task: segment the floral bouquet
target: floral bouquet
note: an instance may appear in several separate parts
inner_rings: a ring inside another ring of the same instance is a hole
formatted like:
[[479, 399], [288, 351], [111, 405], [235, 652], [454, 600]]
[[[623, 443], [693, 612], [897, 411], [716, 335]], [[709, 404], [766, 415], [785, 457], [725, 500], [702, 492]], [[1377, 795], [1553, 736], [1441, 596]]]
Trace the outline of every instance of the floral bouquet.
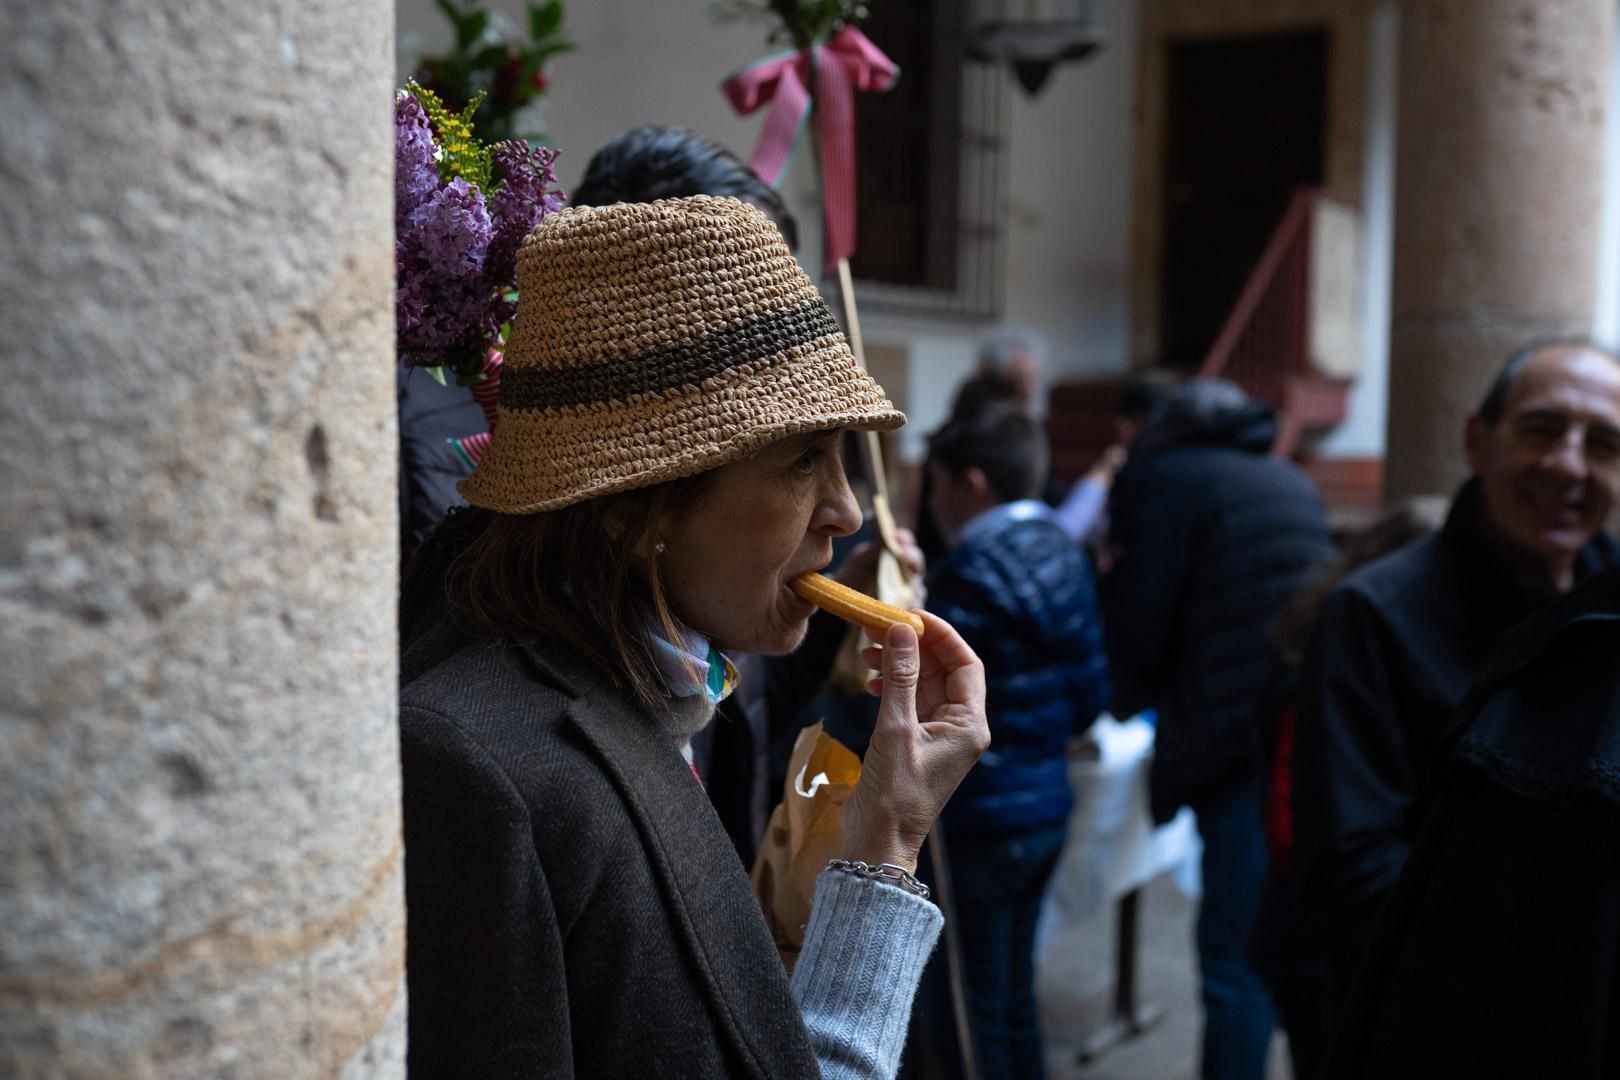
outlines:
[[[483, 97], [479, 94], [460, 114], [448, 111], [436, 95], [413, 82], [396, 95], [396, 324], [398, 353], [405, 366], [426, 368], [442, 384], [451, 373], [460, 385], [469, 386], [493, 425], [502, 351], [516, 305], [516, 258], [521, 241], [540, 220], [565, 205], [553, 168], [558, 151], [511, 139], [487, 146], [473, 135], [470, 119]], [[456, 448], [474, 464], [489, 439], [486, 434], [458, 441]]]

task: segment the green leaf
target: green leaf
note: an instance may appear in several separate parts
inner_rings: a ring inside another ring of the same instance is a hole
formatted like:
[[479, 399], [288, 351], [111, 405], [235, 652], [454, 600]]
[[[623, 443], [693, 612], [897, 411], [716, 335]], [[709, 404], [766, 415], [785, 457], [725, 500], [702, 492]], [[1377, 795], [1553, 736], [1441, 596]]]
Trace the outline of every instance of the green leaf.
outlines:
[[448, 385], [442, 364], [423, 368], [431, 376], [442, 386]]
[[456, 24], [457, 50], [466, 52], [482, 36], [489, 22], [489, 14], [485, 11], [479, 10], [471, 12]]
[[540, 46], [532, 51], [531, 55], [537, 60], [543, 60], [551, 56], [566, 53], [573, 52], [575, 47], [571, 42], [558, 41]]
[[474, 55], [469, 62], [469, 66], [476, 70], [480, 68], [491, 71], [498, 71], [507, 62], [509, 55], [507, 47], [502, 44], [492, 44], [487, 46]]
[[550, 0], [542, 5], [528, 4], [530, 37], [537, 42], [556, 33], [560, 29], [564, 15], [561, 0]]

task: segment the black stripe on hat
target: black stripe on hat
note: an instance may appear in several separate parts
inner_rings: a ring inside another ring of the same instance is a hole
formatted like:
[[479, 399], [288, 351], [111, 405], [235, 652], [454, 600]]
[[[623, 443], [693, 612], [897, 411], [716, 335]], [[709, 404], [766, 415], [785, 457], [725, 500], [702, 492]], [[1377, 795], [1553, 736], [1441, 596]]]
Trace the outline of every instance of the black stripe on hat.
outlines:
[[819, 298], [789, 309], [766, 312], [704, 337], [666, 350], [568, 368], [506, 365], [501, 374], [499, 404], [506, 409], [548, 409], [627, 399], [631, 396], [694, 386], [732, 369], [838, 333], [840, 329], [827, 306]]

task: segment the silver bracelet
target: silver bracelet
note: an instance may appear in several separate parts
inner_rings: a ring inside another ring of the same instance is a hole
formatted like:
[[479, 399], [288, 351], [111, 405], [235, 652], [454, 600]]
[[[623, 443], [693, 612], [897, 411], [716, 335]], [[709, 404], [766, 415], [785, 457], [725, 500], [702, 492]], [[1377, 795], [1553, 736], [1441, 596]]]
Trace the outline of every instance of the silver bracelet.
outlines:
[[886, 881], [927, 901], [931, 894], [929, 887], [921, 882], [912, 874], [898, 865], [887, 863], [872, 865], [862, 861], [834, 858], [827, 863], [827, 868], [863, 877]]

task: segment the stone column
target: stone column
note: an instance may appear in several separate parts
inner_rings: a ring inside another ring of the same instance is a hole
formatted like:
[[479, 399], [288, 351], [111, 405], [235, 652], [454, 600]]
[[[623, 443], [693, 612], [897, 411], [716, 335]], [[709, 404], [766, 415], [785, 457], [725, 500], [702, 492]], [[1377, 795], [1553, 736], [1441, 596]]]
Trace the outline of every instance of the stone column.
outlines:
[[0, 359], [0, 963], [0, 1076], [399, 1076], [403, 1071], [403, 908], [395, 681], [396, 481], [392, 355], [392, 0], [140, 0], [57, 0], [0, 7]]
[[1398, 138], [1395, 193], [1386, 497], [1450, 492], [1464, 475], [1462, 425], [1513, 348], [1532, 338], [1590, 333], [1595, 312], [1612, 0], [1561, 0], [1557, 3], [1527, 3], [1522, 0], [1401, 0]]

